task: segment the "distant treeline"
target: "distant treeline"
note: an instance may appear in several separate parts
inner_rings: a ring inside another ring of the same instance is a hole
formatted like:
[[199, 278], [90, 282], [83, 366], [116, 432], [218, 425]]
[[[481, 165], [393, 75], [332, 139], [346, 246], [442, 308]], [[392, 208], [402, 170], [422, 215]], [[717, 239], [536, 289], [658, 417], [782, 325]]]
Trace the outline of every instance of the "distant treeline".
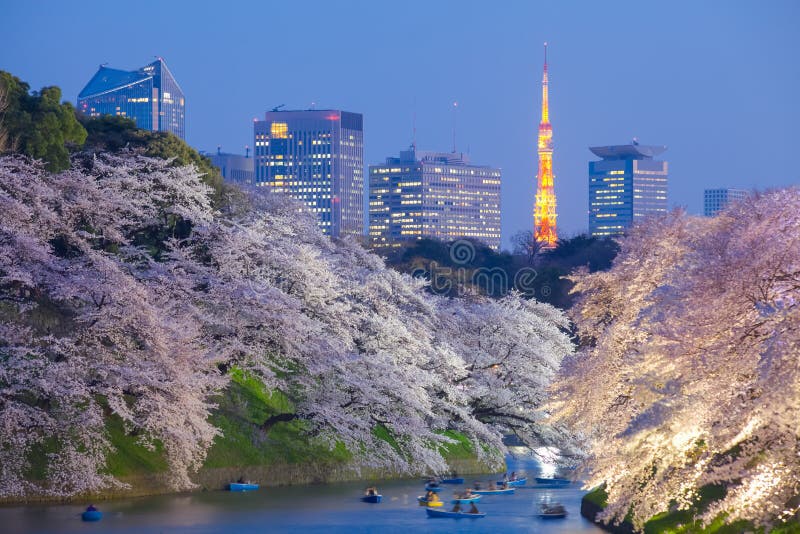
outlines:
[[555, 249], [544, 251], [537, 247], [529, 232], [521, 232], [513, 237], [514, 252], [498, 252], [476, 240], [459, 240], [447, 242], [429, 238], [407, 242], [396, 248], [375, 250], [384, 257], [388, 265], [402, 272], [430, 280], [430, 292], [453, 296], [473, 293], [499, 298], [513, 290], [566, 310], [572, 305], [573, 297], [570, 293], [573, 283], [563, 278], [579, 267], [592, 272], [609, 269], [619, 249], [617, 242], [608, 238], [601, 239], [584, 235], [579, 235], [561, 240]]

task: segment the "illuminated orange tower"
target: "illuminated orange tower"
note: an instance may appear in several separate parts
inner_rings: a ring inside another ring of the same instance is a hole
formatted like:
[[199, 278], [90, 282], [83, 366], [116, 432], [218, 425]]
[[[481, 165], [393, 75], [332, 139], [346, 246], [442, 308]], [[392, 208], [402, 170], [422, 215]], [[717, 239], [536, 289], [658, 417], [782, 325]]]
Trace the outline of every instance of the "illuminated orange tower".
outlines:
[[556, 211], [556, 198], [554, 190], [554, 177], [552, 171], [552, 157], [553, 153], [552, 134], [552, 129], [549, 119], [548, 94], [547, 43], [544, 43], [544, 65], [542, 85], [542, 110], [538, 138], [538, 155], [539, 159], [538, 172], [538, 186], [535, 198], [534, 215], [534, 237], [545, 248], [554, 248], [557, 242]]

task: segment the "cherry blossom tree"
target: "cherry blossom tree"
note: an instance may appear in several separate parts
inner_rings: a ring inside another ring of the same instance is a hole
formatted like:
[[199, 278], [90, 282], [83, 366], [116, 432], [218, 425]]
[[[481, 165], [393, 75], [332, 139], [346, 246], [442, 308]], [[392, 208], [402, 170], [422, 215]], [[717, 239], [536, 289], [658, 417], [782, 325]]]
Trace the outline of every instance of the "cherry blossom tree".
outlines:
[[293, 410], [263, 420], [264, 431], [277, 422], [300, 419], [308, 436], [347, 446], [357, 464], [410, 473], [447, 470], [439, 445], [453, 441], [443, 433], [454, 428], [470, 438], [485, 461], [498, 463], [502, 458], [501, 432], [515, 432], [530, 439], [547, 434], [540, 412], [544, 390], [563, 356], [572, 352], [564, 316], [551, 307], [512, 295], [501, 301], [444, 299], [425, 293], [422, 282], [396, 272], [351, 240], [330, 240], [319, 231], [311, 213], [283, 196], [231, 189], [219, 212], [212, 207], [210, 192], [194, 167], [172, 167], [165, 161], [127, 152], [121, 155], [76, 156], [70, 169], [55, 175], [21, 156], [0, 158], [0, 496], [23, 497], [30, 494], [67, 496], [121, 484], [108, 474], [105, 461], [112, 446], [107, 429], [109, 417], [120, 418], [127, 433], [146, 446], [162, 451], [169, 466], [169, 484], [179, 489], [192, 487], [192, 478], [219, 432], [210, 422], [215, 400], [228, 386], [232, 369], [241, 369], [289, 399]]
[[581, 430], [589, 455], [585, 464], [589, 486], [605, 483], [609, 504], [600, 518], [620, 522], [629, 512], [638, 528], [653, 515], [671, 509], [693, 509], [704, 486], [722, 485], [726, 494], [701, 514], [706, 523], [721, 515], [728, 521], [744, 519], [763, 526], [797, 517], [800, 488], [800, 387], [800, 328], [800, 191], [792, 189], [753, 196], [713, 219], [693, 218], [679, 212], [638, 225], [622, 243], [622, 249], [611, 271], [573, 276], [580, 297], [572, 315], [583, 341], [582, 350], [566, 362], [551, 407], [558, 420]]

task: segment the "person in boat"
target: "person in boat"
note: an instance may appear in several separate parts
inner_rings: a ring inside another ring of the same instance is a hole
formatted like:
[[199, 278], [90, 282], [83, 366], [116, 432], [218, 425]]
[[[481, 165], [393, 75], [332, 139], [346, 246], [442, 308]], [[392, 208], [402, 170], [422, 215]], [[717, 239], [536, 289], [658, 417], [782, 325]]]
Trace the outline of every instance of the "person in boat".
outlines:
[[456, 513], [461, 512], [461, 504], [457, 502], [456, 502], [452, 510], [452, 512]]
[[505, 473], [503, 477], [503, 481], [504, 483], [509, 481], [509, 478], [508, 473]]
[[376, 487], [368, 487], [365, 491], [365, 495], [368, 496], [372, 496], [377, 495], [377, 491]]
[[512, 471], [510, 478], [511, 481], [513, 481], [517, 480], [516, 472], [514, 471]]
[[98, 509], [92, 504], [91, 504], [86, 508], [86, 512], [91, 512], [98, 511]]
[[481, 488], [481, 484], [479, 481], [475, 481], [473, 485], [474, 489], [476, 490], [480, 490]]
[[427, 498], [428, 502], [439, 502], [439, 498], [437, 494], [435, 492], [429, 491], [429, 494]]
[[464, 495], [464, 498], [471, 498], [472, 496], [472, 489], [468, 488], [467, 488], [463, 495]]
[[480, 513], [476, 506], [474, 502], [472, 502], [471, 505], [470, 509], [468, 513], [473, 514], [478, 514]]
[[240, 476], [236, 482], [236, 483], [243, 484], [245, 483], [243, 476]]

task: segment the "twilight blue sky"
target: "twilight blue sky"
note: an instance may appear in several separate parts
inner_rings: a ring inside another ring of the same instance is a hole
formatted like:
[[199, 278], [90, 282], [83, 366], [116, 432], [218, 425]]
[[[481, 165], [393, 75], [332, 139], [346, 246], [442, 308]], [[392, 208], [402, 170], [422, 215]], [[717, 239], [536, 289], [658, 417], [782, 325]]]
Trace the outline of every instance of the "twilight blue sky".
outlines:
[[725, 1], [401, 1], [161, 2], [142, 0], [134, 2], [0, 1], [0, 69], [8, 70], [37, 88], [58, 84], [72, 102], [101, 62], [122, 70], [140, 67], [157, 55], [164, 57], [187, 97], [187, 141], [198, 149], [239, 152], [252, 143], [252, 119], [273, 106], [335, 108], [361, 112], [365, 115], [365, 164], [377, 163], [410, 144], [415, 109], [419, 149], [452, 150], [452, 102], [458, 100], [457, 145], [475, 161], [503, 169], [503, 239], [518, 230], [530, 227], [536, 165], [535, 140], [539, 118], [542, 42], [549, 41], [551, 119], [555, 144], [554, 166], [561, 234], [573, 234], [587, 228], [587, 163], [592, 157], [587, 146], [626, 143], [636, 135], [642, 144], [666, 144], [670, 171], [670, 203], [700, 213], [703, 188], [721, 186], [760, 188], [800, 183], [800, 2], [795, 0]]

